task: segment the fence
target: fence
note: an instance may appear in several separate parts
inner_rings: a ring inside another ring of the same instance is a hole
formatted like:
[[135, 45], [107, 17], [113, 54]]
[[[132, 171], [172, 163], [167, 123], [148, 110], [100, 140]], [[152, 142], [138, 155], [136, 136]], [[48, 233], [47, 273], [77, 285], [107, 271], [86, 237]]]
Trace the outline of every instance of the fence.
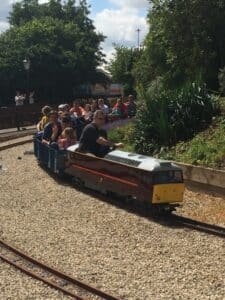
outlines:
[[43, 106], [43, 104], [30, 104], [32, 105], [14, 106], [15, 107], [0, 108], [0, 129], [4, 129], [17, 127], [18, 125], [22, 126], [26, 126], [36, 124], [39, 120], [41, 116], [41, 109]]

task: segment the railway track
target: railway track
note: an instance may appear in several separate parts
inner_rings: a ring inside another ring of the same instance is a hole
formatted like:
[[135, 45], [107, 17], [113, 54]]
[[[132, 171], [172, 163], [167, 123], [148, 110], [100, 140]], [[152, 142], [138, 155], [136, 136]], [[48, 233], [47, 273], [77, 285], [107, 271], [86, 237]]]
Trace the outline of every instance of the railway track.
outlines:
[[[91, 299], [101, 299], [118, 300], [118, 298], [107, 294], [99, 290], [65, 274], [46, 265], [30, 257], [26, 254], [5, 243], [4, 241], [0, 240], [0, 258], [4, 261], [12, 265], [23, 272], [70, 296], [76, 299], [89, 299], [91, 293]], [[201, 232], [225, 239], [225, 228], [218, 226], [205, 223], [175, 214], [171, 214], [161, 217], [147, 216], [145, 208], [137, 209], [137, 207], [129, 207], [125, 204], [120, 202], [118, 205], [130, 210], [131, 211], [156, 222], [173, 228], [179, 228], [183, 229], [187, 228], [191, 230]], [[18, 144], [18, 140], [13, 140], [11, 144], [4, 147], [6, 149], [23, 144], [24, 142]], [[110, 201], [97, 193], [99, 199], [104, 198], [104, 201]], [[29, 137], [29, 141], [25, 142], [31, 142], [33, 138]], [[1, 151], [1, 144], [0, 149]]]
[[29, 143], [33, 141], [33, 137], [30, 132], [30, 134], [28, 136], [13, 138], [15, 139], [10, 139], [4, 142], [1, 142], [0, 140], [0, 151], [6, 150], [17, 146], [23, 145]]
[[[30, 276], [45, 283], [53, 288], [58, 290], [71, 297], [78, 300], [91, 299], [119, 300], [119, 299], [100, 290], [92, 286], [82, 282], [74, 278], [67, 275], [62, 272], [51, 267], [31, 257], [25, 253], [11, 245], [0, 239], [0, 250], [1, 248], [0, 258], [5, 262], [11, 265]], [[91, 296], [93, 298], [88, 298]]]
[[1, 132], [0, 133], [0, 143], [5, 142], [16, 139], [28, 136], [29, 135], [31, 135], [35, 133], [36, 132], [36, 128], [32, 127], [34, 128], [28, 128], [24, 130], [18, 131]]
[[225, 227], [221, 227], [219, 226], [206, 223], [195, 220], [186, 217], [175, 215], [177, 214], [171, 214], [168, 219], [169, 222], [172, 222], [171, 226], [172, 225], [181, 226], [184, 228], [188, 228], [197, 231], [205, 233], [216, 236], [221, 238], [225, 238]]

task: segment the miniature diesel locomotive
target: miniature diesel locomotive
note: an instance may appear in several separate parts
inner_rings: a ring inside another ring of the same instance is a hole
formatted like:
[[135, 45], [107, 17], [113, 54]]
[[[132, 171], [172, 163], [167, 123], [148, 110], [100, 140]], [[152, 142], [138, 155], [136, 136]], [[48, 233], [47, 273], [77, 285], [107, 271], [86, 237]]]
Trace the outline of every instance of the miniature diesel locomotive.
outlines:
[[46, 145], [42, 144], [40, 140], [34, 138], [34, 152], [39, 161], [55, 173], [62, 175], [66, 174], [72, 176], [74, 181], [77, 185], [97, 191], [106, 194], [110, 192], [117, 194], [126, 198], [133, 198], [139, 201], [147, 203], [154, 207], [167, 208], [180, 203], [183, 201], [184, 187], [183, 176], [181, 168], [170, 162], [160, 160], [146, 156], [117, 150], [111, 152], [103, 158], [96, 157], [88, 154], [81, 153], [76, 151], [77, 145], [69, 147], [66, 151], [57, 151]]

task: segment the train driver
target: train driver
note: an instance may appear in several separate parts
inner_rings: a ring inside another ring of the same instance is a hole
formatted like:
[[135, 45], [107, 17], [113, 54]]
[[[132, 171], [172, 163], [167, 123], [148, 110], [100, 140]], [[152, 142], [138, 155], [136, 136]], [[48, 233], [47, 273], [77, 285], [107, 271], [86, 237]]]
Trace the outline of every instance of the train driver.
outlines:
[[78, 151], [85, 153], [89, 153], [99, 157], [103, 157], [109, 152], [111, 147], [114, 148], [118, 148], [123, 147], [123, 143], [114, 143], [108, 140], [106, 131], [102, 128], [105, 122], [105, 115], [103, 111], [101, 110], [97, 110], [94, 114], [92, 123], [88, 124], [84, 129], [80, 138], [79, 146]]

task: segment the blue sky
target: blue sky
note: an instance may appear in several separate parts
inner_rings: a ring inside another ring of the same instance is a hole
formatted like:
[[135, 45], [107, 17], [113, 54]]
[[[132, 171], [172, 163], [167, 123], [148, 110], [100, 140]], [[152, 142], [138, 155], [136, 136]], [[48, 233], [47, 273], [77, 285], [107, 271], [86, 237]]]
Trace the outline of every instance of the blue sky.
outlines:
[[[102, 46], [108, 60], [112, 57], [113, 53], [113, 43], [128, 46], [137, 46], [137, 28], [141, 29], [140, 37], [142, 42], [148, 30], [146, 19], [147, 12], [149, 5], [149, 0], [87, 0], [91, 7], [91, 12], [90, 16], [93, 20], [97, 31], [103, 33], [107, 38]], [[16, 2], [16, 0], [0, 0], [0, 31], [4, 31], [8, 28], [7, 17], [10, 10], [13, 2]], [[47, 0], [39, 0], [39, 2], [47, 2]]]

